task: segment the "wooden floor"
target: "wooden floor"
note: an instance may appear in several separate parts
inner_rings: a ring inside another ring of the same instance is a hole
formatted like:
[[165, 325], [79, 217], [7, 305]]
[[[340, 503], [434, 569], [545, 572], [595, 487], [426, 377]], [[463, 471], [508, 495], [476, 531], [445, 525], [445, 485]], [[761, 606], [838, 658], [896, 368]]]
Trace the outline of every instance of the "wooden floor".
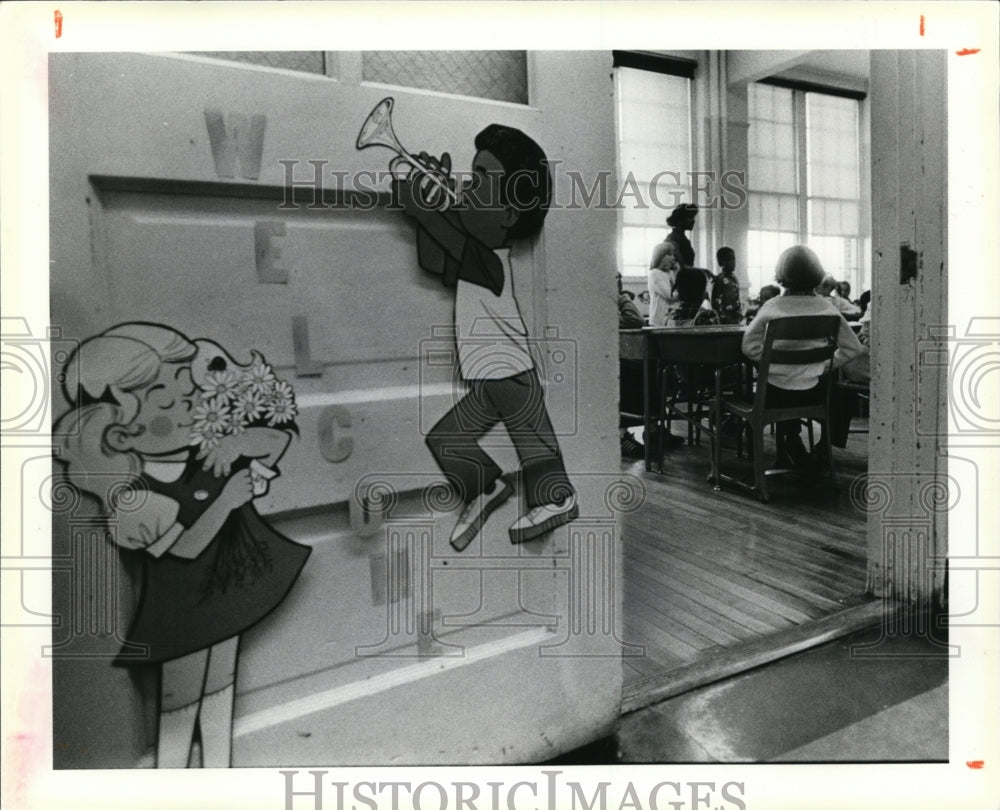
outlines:
[[[839, 487], [832, 492], [828, 477], [777, 476], [769, 479], [771, 501], [765, 505], [749, 494], [729, 488], [717, 493], [705, 479], [709, 469], [707, 438], [698, 446], [685, 446], [667, 451], [662, 473], [645, 473], [642, 462], [623, 462], [623, 470], [643, 478], [647, 499], [640, 509], [626, 515], [624, 523], [625, 640], [645, 647], [645, 655], [625, 657], [625, 692], [716, 657], [732, 659], [733, 652], [826, 619], [872, 600], [864, 595], [866, 567], [865, 515], [850, 502], [850, 482], [867, 471], [867, 434], [852, 434], [846, 450], [834, 450]], [[730, 475], [752, 477], [749, 462], [727, 447], [723, 456], [723, 470]], [[773, 444], [768, 436], [765, 447], [769, 461], [773, 458]]]

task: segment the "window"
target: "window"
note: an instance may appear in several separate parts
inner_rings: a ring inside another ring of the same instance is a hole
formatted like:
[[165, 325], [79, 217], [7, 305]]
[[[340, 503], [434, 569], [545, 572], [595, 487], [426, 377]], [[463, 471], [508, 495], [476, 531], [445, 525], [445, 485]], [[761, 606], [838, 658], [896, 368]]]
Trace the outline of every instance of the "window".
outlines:
[[321, 75], [330, 75], [330, 66], [325, 52], [319, 51], [273, 51], [269, 52], [247, 51], [232, 51], [228, 52], [192, 52], [194, 55], [221, 60]]
[[367, 81], [522, 104], [528, 104], [527, 51], [364, 51], [362, 59], [363, 80]]
[[361, 52], [233, 51], [227, 52], [198, 52], [193, 55], [237, 63], [317, 74], [336, 78], [345, 59], [352, 65], [347, 74], [367, 82], [522, 104], [529, 103], [527, 51], [367, 51]]
[[855, 296], [868, 286], [870, 274], [862, 251], [866, 234], [861, 216], [860, 93], [825, 91], [782, 83], [761, 82], [750, 85], [748, 101], [749, 122], [748, 147], [749, 228], [747, 265], [751, 294], [773, 281], [774, 266], [780, 252], [793, 244], [806, 243], [818, 254], [827, 272], [839, 280], [850, 281]]
[[671, 209], [680, 203], [691, 201], [690, 173], [692, 166], [692, 126], [691, 121], [693, 64], [677, 60], [643, 56], [638, 54], [615, 52], [615, 67], [614, 71], [619, 180], [616, 198], [620, 199], [619, 241], [619, 262], [621, 275], [646, 277], [653, 249], [666, 235], [665, 219]]

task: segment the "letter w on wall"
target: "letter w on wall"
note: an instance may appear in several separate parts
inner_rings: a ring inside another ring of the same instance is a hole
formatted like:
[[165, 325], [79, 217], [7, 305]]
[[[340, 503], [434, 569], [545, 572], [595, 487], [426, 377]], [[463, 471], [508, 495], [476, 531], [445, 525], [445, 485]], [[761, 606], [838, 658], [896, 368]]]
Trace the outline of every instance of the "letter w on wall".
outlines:
[[219, 177], [231, 178], [236, 176], [238, 166], [241, 178], [255, 180], [259, 177], [262, 155], [266, 116], [261, 113], [249, 116], [238, 114], [230, 114], [224, 118], [222, 112], [217, 109], [206, 109], [204, 113], [216, 171]]

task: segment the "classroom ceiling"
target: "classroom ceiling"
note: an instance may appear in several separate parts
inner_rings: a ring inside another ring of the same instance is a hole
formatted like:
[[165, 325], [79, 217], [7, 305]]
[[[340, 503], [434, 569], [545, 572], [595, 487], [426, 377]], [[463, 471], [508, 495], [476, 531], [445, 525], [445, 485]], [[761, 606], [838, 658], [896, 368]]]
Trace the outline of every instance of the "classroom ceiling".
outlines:
[[870, 50], [817, 50], [809, 53], [798, 65], [802, 68], [859, 79], [869, 79], [869, 64]]

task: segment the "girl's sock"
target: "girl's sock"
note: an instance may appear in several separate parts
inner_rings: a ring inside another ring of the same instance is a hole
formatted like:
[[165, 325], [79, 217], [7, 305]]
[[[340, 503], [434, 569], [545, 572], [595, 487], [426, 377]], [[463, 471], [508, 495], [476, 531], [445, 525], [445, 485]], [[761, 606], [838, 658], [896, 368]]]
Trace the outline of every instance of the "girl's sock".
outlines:
[[195, 702], [177, 709], [161, 712], [159, 718], [157, 757], [157, 768], [186, 768], [188, 765], [195, 723], [199, 712], [199, 703]]
[[199, 723], [202, 751], [202, 768], [230, 768], [231, 763], [232, 720], [234, 697], [234, 685], [231, 684], [202, 698]]

